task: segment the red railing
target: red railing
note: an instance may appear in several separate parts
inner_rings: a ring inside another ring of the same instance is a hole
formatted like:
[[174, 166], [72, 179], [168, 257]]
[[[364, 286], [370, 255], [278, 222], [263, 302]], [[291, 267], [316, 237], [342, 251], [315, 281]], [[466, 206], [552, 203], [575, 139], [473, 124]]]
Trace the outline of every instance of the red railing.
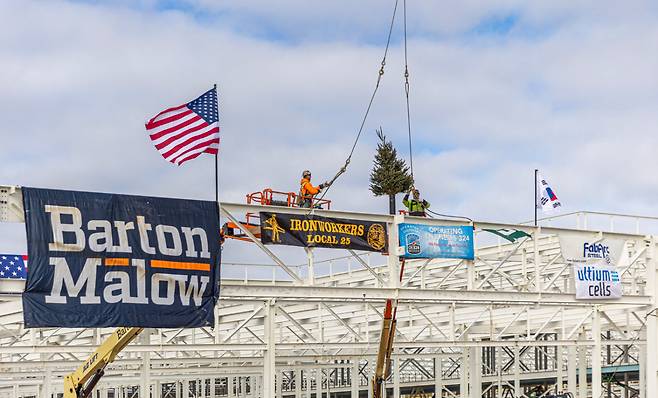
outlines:
[[[298, 202], [298, 194], [291, 192], [276, 191], [270, 188], [267, 188], [262, 191], [254, 192], [246, 195], [246, 200], [247, 204], [256, 204], [272, 206], [293, 207], [299, 207]], [[307, 197], [310, 198], [312, 207], [321, 209], [330, 210], [331, 200], [312, 197]], [[259, 220], [259, 215], [255, 213], [246, 213], [246, 221], [248, 225], [253, 217]]]

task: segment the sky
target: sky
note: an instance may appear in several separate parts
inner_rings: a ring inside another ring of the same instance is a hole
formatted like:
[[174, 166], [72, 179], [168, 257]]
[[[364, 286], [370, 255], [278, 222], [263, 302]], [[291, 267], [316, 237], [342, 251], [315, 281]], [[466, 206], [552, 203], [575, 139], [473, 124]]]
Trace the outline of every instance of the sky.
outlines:
[[[246, 194], [269, 187], [283, 191], [297, 191], [301, 170], [311, 169], [316, 183], [330, 179], [341, 167], [351, 147], [376, 80], [395, 0], [379, 0], [316, 2], [297, 0], [190, 1], [186, 0], [45, 1], [7, 0], [0, 2], [0, 102], [2, 149], [1, 184], [213, 200], [213, 158], [207, 155], [178, 167], [164, 161], [150, 144], [143, 123], [163, 109], [190, 101], [217, 83], [220, 99], [220, 201], [243, 202]], [[651, 1], [447, 1], [407, 0], [407, 12], [413, 164], [416, 184], [435, 211], [491, 221], [518, 222], [533, 218], [533, 169], [539, 168], [563, 202], [563, 211], [589, 210], [655, 215], [658, 192], [658, 111], [658, 3]], [[328, 193], [334, 209], [386, 213], [389, 200], [369, 192], [369, 177], [377, 142], [375, 131], [380, 126], [409, 163], [404, 96], [402, 14], [399, 8], [382, 83], [349, 167]], [[1, 251], [23, 251], [22, 227], [3, 225]], [[236, 246], [236, 260], [245, 249]]]

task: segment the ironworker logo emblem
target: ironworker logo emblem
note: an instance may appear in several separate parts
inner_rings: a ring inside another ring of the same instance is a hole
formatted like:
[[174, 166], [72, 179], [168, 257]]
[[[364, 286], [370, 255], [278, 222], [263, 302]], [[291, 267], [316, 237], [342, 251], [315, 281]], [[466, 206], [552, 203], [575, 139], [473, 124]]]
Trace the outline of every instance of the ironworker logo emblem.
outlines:
[[285, 233], [284, 228], [280, 227], [276, 218], [276, 215], [273, 214], [270, 218], [265, 221], [268, 226], [263, 229], [271, 231], [271, 236], [272, 242], [279, 243], [281, 242], [280, 233]]
[[386, 243], [386, 234], [384, 228], [381, 224], [374, 224], [369, 227], [367, 234], [367, 241], [370, 246], [376, 250], [381, 250], [385, 247]]

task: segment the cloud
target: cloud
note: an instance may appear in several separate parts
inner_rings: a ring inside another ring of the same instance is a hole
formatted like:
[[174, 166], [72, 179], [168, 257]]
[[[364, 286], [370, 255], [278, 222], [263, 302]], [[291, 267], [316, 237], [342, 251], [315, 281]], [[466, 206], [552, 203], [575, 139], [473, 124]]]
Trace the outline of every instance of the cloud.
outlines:
[[[377, 1], [313, 3], [294, 1], [251, 1], [233, 2], [45, 2], [17, 1], [0, 3], [0, 52], [3, 62], [0, 76], [3, 152], [2, 183], [207, 199], [213, 198], [213, 159], [207, 156], [178, 168], [163, 161], [150, 145], [142, 123], [163, 108], [190, 100], [216, 82], [220, 89], [222, 138], [220, 163], [222, 200], [242, 202], [245, 194], [268, 187], [296, 192], [300, 172], [310, 167], [319, 181], [331, 178], [343, 163], [353, 142], [376, 79], [392, 5]], [[552, 181], [567, 210], [589, 209], [647, 213], [655, 210], [655, 158], [657, 70], [658, 13], [651, 1], [620, 7], [614, 2], [553, 2], [540, 4], [509, 0], [494, 2], [409, 2], [411, 105], [416, 180], [436, 211], [510, 222], [528, 219], [532, 216], [532, 169], [539, 167]], [[374, 129], [382, 125], [402, 155], [408, 158], [403, 81], [403, 55], [398, 24], [380, 89], [348, 171], [329, 192], [335, 209], [385, 212], [388, 200], [373, 197], [367, 188], [376, 143]], [[7, 246], [19, 245], [21, 240], [8, 237]]]

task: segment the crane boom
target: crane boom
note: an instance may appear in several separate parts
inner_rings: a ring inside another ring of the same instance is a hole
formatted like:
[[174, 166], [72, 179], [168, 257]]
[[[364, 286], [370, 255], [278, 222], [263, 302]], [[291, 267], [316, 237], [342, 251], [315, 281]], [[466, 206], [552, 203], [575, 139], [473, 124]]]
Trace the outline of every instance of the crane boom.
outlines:
[[113, 332], [96, 350], [84, 363], [73, 372], [65, 377], [64, 384], [64, 398], [85, 398], [90, 396], [95, 386], [104, 373], [105, 367], [114, 360], [118, 353], [140, 334], [144, 328], [134, 327], [120, 327]]

